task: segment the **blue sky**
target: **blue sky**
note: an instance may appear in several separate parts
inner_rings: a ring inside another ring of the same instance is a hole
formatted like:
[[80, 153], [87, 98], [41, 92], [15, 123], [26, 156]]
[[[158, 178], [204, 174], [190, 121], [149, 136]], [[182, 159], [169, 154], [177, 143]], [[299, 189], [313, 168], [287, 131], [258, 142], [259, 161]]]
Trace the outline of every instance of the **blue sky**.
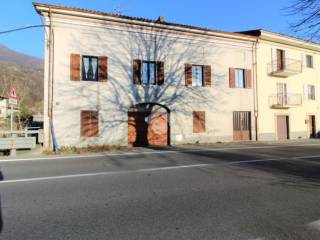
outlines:
[[[292, 21], [292, 17], [286, 16], [283, 8], [291, 4], [292, 0], [270, 0], [266, 1], [252, 0], [225, 0], [221, 1], [213, 0], [199, 0], [195, 1], [175, 0], [164, 0], [158, 1], [148, 0], [44, 0], [39, 2], [54, 4], [111, 12], [117, 9], [123, 10], [125, 15], [136, 16], [147, 18], [155, 19], [160, 15], [165, 16], [167, 21], [204, 27], [213, 29], [229, 31], [237, 31], [261, 28], [267, 29], [293, 35], [288, 24]], [[9, 0], [2, 2], [0, 10], [0, 31], [28, 25], [41, 24], [41, 17], [33, 10], [32, 1], [26, 0]], [[0, 35], [0, 42], [13, 49], [34, 56], [43, 57], [43, 31], [40, 29], [30, 29], [24, 31]]]

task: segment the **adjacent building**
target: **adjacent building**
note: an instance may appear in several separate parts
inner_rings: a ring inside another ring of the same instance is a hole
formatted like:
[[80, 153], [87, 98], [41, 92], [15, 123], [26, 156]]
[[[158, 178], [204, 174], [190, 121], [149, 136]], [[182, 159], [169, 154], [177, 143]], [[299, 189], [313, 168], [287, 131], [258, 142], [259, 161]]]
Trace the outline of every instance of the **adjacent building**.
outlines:
[[320, 59], [319, 55], [320, 51], [320, 45], [285, 35], [263, 30], [252, 30], [244, 33], [258, 37], [256, 53], [257, 55], [257, 80], [256, 91], [258, 111], [258, 119], [257, 123], [258, 135], [258, 140], [271, 140], [302, 139], [313, 138], [318, 136], [319, 123], [319, 95]]

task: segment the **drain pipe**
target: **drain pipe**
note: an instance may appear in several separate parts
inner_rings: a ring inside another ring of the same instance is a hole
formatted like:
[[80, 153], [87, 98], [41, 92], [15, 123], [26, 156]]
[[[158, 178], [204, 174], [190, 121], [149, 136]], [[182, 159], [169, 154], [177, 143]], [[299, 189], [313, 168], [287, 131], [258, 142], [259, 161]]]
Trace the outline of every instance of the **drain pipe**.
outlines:
[[257, 49], [259, 38], [257, 38], [257, 41], [253, 43], [253, 52], [252, 50], [253, 65], [254, 77], [253, 86], [254, 104], [254, 108], [255, 126], [255, 139], [257, 142], [259, 138], [258, 135], [259, 130], [258, 125], [259, 110], [258, 97], [258, 83], [257, 64]]

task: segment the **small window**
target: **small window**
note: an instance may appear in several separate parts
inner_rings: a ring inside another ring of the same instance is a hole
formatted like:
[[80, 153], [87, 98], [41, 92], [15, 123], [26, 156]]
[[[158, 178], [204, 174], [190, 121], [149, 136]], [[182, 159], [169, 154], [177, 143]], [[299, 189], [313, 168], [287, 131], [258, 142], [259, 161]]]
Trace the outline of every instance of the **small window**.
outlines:
[[97, 137], [99, 134], [99, 112], [97, 111], [81, 111], [80, 127], [81, 129], [81, 137], [88, 138], [93, 137]]
[[203, 111], [193, 111], [193, 133], [202, 133], [206, 131], [206, 125], [205, 112]]
[[245, 70], [243, 69], [235, 69], [235, 84], [236, 88], [246, 88], [245, 74]]
[[156, 62], [144, 61], [142, 65], [142, 83], [145, 85], [152, 85], [156, 84]]
[[309, 100], [315, 100], [315, 86], [313, 85], [305, 85], [304, 90], [304, 94], [306, 99]]
[[88, 56], [83, 56], [82, 59], [82, 80], [85, 81], [98, 81], [98, 57]]
[[205, 85], [203, 83], [204, 76], [203, 71], [203, 66], [197, 65], [193, 65], [192, 68], [192, 86], [201, 86]]
[[306, 55], [306, 67], [309, 68], [313, 68], [313, 56], [309, 55]]

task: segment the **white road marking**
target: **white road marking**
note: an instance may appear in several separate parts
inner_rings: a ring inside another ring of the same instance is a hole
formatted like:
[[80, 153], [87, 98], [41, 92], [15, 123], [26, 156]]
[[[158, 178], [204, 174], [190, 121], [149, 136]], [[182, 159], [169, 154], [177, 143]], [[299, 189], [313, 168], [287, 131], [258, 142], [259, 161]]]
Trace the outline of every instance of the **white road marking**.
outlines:
[[320, 231], [320, 220], [318, 220], [313, 222], [312, 222], [308, 224], [307, 225], [308, 228]]
[[[108, 157], [117, 156], [126, 156], [147, 155], [160, 154], [173, 153], [177, 153], [200, 152], [213, 152], [238, 150], [257, 149], [268, 149], [286, 147], [295, 147], [316, 146], [320, 146], [320, 144], [305, 144], [285, 145], [282, 145], [275, 146], [262, 146], [242, 147], [220, 148], [208, 148], [190, 149], [168, 150], [151, 151], [137, 152], [112, 153], [107, 153], [91, 154], [81, 155], [61, 156], [57, 156], [33, 158], [7, 159], [0, 159], [0, 164], [3, 163], [29, 162], [34, 161], [44, 161], [57, 160], [72, 159], [74, 160], [86, 158]], [[319, 156], [314, 156], [317, 157]]]
[[125, 174], [133, 173], [150, 172], [181, 169], [188, 168], [195, 168], [208, 167], [217, 166], [232, 165], [236, 165], [246, 163], [268, 162], [273, 161], [278, 161], [294, 159], [298, 160], [304, 158], [308, 158], [311, 156], [306, 156], [304, 157], [279, 158], [261, 159], [256, 159], [239, 161], [235, 161], [224, 163], [213, 163], [201, 164], [183, 165], [173, 166], [154, 168], [149, 168], [133, 170], [113, 171], [102, 172], [92, 173], [76, 174], [56, 176], [43, 177], [31, 178], [20, 179], [6, 180], [0, 181], [0, 184], [12, 183], [29, 182], [51, 180], [65, 179], [85, 177], [104, 176], [108, 175]]

